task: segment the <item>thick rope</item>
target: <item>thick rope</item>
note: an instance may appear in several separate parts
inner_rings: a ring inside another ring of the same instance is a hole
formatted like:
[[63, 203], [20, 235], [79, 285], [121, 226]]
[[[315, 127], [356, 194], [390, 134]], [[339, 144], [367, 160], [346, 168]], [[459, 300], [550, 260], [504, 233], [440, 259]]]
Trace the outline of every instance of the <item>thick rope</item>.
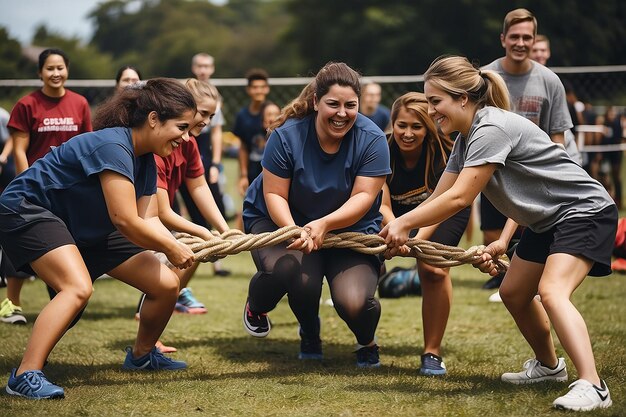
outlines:
[[[221, 234], [213, 231], [213, 237], [209, 240], [204, 240], [198, 237], [183, 233], [176, 233], [178, 241], [189, 246], [194, 253], [194, 260], [201, 262], [213, 262], [228, 255], [233, 255], [245, 251], [272, 246], [299, 238], [303, 229], [295, 225], [281, 228], [274, 231], [257, 234], [245, 234], [239, 230], [233, 229]], [[467, 250], [457, 247], [449, 246], [425, 240], [414, 238], [410, 238], [405, 244], [412, 249], [412, 254], [418, 259], [430, 265], [443, 268], [476, 263], [480, 260], [480, 253], [485, 247], [481, 245], [472, 247]], [[360, 253], [376, 255], [387, 251], [387, 246], [383, 238], [377, 235], [371, 235], [355, 232], [346, 232], [337, 234], [327, 234], [323, 242], [322, 249], [333, 248], [351, 249]], [[500, 259], [495, 262], [498, 271], [506, 271], [509, 263], [504, 259]]]

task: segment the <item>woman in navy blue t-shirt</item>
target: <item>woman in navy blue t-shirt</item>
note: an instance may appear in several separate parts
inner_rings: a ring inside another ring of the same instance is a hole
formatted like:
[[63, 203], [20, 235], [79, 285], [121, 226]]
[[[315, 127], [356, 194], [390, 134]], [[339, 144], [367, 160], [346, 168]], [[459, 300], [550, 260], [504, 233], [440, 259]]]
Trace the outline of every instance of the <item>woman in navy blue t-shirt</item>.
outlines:
[[12, 371], [6, 389], [9, 394], [32, 398], [64, 398], [64, 390], [46, 379], [41, 370], [50, 353], [77, 314], [84, 308], [92, 293], [92, 280], [105, 273], [147, 293], [135, 345], [127, 349], [124, 369], [183, 369], [187, 364], [164, 357], [154, 346], [170, 318], [178, 292], [178, 278], [147, 249], [163, 251], [174, 266], [185, 268], [193, 264], [193, 251], [177, 242], [158, 220], [156, 205], [156, 169], [153, 154], [167, 156], [184, 141], [189, 140], [188, 131], [196, 114], [195, 100], [183, 85], [173, 79], [154, 79], [125, 89], [99, 108], [94, 125], [100, 130], [76, 136], [38, 160], [9, 184], [0, 198], [0, 243], [16, 269], [35, 274], [58, 294], [39, 313], [20, 366]]
[[284, 108], [270, 136], [263, 157], [263, 172], [249, 187], [244, 203], [243, 217], [246, 232], [259, 233], [294, 224], [303, 227], [302, 236], [292, 243], [251, 251], [258, 271], [251, 281], [243, 318], [246, 330], [253, 336], [266, 337], [271, 326], [267, 315], [285, 294], [300, 325], [301, 347], [299, 357], [303, 359], [322, 359], [322, 350], [318, 312], [323, 277], [326, 276], [336, 310], [355, 335], [358, 343], [357, 365], [363, 367], [380, 366], [375, 334], [380, 314], [380, 303], [374, 298], [380, 266], [379, 258], [348, 250], [320, 249], [327, 232], [353, 231], [371, 234], [378, 233], [382, 217], [379, 212], [381, 188], [390, 169], [388, 149], [383, 132], [371, 121], [358, 113], [360, 82], [358, 74], [344, 63], [329, 63], [319, 71], [314, 81], [304, 89], [298, 98]]

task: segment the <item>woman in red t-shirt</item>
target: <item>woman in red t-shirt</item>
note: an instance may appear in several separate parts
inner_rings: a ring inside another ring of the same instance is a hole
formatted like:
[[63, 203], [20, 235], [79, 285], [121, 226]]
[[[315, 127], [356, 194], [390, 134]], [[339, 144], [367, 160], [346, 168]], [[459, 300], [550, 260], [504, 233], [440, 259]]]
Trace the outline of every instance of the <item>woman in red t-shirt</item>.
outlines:
[[[159, 218], [164, 225], [171, 230], [188, 233], [209, 240], [213, 238], [212, 234], [207, 228], [194, 223], [178, 214], [172, 208], [176, 192], [182, 184], [185, 184], [193, 201], [206, 221], [221, 233], [230, 229], [220, 211], [209, 189], [197, 144], [194, 138], [208, 124], [215, 113], [220, 94], [215, 87], [206, 81], [200, 81], [196, 79], [188, 79], [185, 85], [194, 98], [197, 106], [197, 112], [194, 121], [195, 126], [190, 129], [190, 139], [182, 142], [168, 157], [154, 156], [157, 168], [157, 190], [158, 212]], [[200, 263], [196, 262], [192, 267], [185, 269], [173, 269], [180, 281], [180, 291], [175, 308], [176, 312], [192, 314], [203, 314], [207, 312], [206, 307], [194, 297], [188, 284]], [[173, 351], [171, 347], [159, 345], [160, 350]], [[144, 297], [142, 294], [137, 312], [140, 313]]]
[[39, 76], [43, 83], [42, 88], [20, 99], [13, 109], [8, 125], [14, 141], [14, 152], [17, 175], [23, 171], [35, 161], [49, 152], [51, 146], [57, 146], [65, 142], [74, 136], [92, 130], [91, 115], [88, 103], [84, 97], [65, 88], [65, 83], [68, 77], [69, 69], [69, 59], [63, 51], [56, 49], [46, 49], [39, 56]]
[[[16, 175], [24, 171], [37, 160], [49, 152], [52, 148], [60, 145], [78, 134], [92, 131], [91, 114], [87, 100], [82, 96], [65, 88], [65, 83], [68, 77], [69, 59], [63, 51], [58, 49], [46, 49], [39, 55], [38, 74], [43, 83], [42, 88], [29, 94], [18, 101], [11, 113], [8, 126], [13, 142], [13, 152]], [[16, 277], [17, 273], [10, 266], [7, 271], [7, 298], [3, 302], [1, 321], [11, 323], [26, 323], [26, 319], [22, 313], [20, 297], [23, 279]]]

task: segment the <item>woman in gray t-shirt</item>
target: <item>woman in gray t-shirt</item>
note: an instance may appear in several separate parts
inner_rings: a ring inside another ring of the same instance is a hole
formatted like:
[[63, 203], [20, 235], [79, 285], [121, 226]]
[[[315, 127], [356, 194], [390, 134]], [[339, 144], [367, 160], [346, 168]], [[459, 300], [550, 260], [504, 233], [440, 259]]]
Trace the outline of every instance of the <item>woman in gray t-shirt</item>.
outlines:
[[509, 217], [500, 239], [488, 246], [478, 268], [495, 276], [496, 271], [491, 259], [503, 254], [518, 224], [527, 226], [499, 291], [502, 299], [536, 356], [525, 363], [523, 372], [502, 374], [502, 380], [516, 385], [551, 380], [563, 382], [568, 379], [564, 358], [557, 358], [550, 330], [551, 321], [562, 345], [576, 368], [580, 379], [570, 385], [569, 393], [556, 399], [552, 405], [559, 409], [587, 410], [610, 407], [611, 401], [608, 389], [597, 373], [589, 335], [582, 317], [570, 300], [571, 295], [587, 275], [610, 275], [610, 259], [617, 223], [617, 208], [604, 188], [568, 157], [564, 149], [551, 141], [548, 135], [530, 121], [509, 111], [508, 91], [501, 77], [492, 71], [479, 71], [464, 57], [444, 57], [433, 62], [425, 75], [425, 91], [429, 104], [429, 114], [439, 125], [444, 134], [460, 131], [444, 173], [432, 195], [418, 207], [389, 223], [381, 232], [390, 249], [388, 255], [407, 252], [406, 243], [410, 230], [441, 222], [472, 203], [480, 191], [484, 192], [498, 210]]

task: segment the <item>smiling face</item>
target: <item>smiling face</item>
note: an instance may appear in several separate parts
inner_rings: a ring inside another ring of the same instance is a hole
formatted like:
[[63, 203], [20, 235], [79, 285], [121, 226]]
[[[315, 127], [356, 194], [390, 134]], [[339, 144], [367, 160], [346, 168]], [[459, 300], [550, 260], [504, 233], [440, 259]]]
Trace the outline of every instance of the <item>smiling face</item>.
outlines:
[[314, 102], [314, 107], [317, 112], [316, 122], [315, 124], [318, 137], [322, 144], [336, 142], [340, 141], [353, 126], [357, 117], [359, 104], [359, 100], [355, 91], [350, 87], [333, 84], [325, 95], [319, 98], [315, 97]]
[[149, 114], [148, 118], [148, 122], [151, 128], [150, 131], [149, 141], [152, 149], [150, 151], [162, 157], [167, 157], [184, 141], [189, 141], [189, 128], [192, 123], [196, 113], [192, 110], [188, 110], [178, 117], [161, 122], [154, 111]]
[[510, 60], [516, 63], [522, 63], [528, 59], [534, 42], [534, 35], [535, 27], [533, 21], [523, 21], [521, 22], [510, 26], [506, 34], [501, 34], [501, 43], [506, 53], [506, 59]]
[[68, 69], [62, 56], [55, 54], [51, 54], [46, 59], [42, 68], [39, 73], [39, 75], [44, 84], [43, 91], [48, 95], [55, 96], [64, 94], [64, 84], [68, 77]]
[[190, 130], [190, 134], [196, 137], [199, 135], [204, 127], [210, 124], [210, 122], [216, 111], [217, 103], [215, 99], [209, 97], [205, 97], [201, 99], [196, 99], [197, 111], [194, 118], [192, 122], [192, 127]]
[[269, 94], [270, 88], [268, 83], [266, 80], [258, 79], [256, 80], [252, 80], [246, 88], [247, 93], [253, 102], [262, 103], [266, 100], [267, 95]]
[[402, 153], [412, 154], [421, 148], [427, 133], [427, 129], [420, 118], [415, 112], [410, 110], [405, 107], [399, 109], [398, 115], [393, 124], [393, 136], [396, 143]]
[[463, 108], [467, 99], [464, 97], [455, 98], [429, 81], [426, 81], [423, 89], [429, 104], [428, 111], [429, 116], [435, 121], [445, 135], [450, 135], [452, 132], [459, 131], [466, 134], [469, 129], [473, 118], [472, 112]]

